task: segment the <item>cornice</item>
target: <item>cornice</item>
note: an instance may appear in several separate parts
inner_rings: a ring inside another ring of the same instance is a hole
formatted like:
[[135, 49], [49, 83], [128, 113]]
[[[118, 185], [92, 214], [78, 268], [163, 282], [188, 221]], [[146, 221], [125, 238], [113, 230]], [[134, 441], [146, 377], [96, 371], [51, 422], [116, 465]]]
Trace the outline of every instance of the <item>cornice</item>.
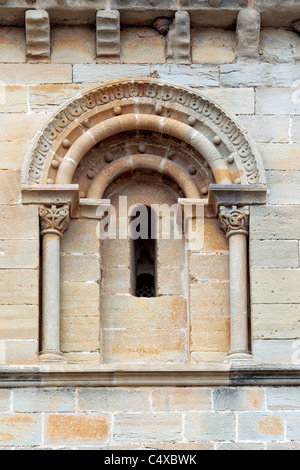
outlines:
[[[248, 6], [248, 0], [109, 0], [109, 8], [119, 10], [121, 14], [121, 23], [131, 25], [151, 25], [154, 19], [160, 16], [173, 17], [176, 11], [184, 10], [189, 12], [193, 26], [220, 27], [227, 27], [234, 26], [239, 12]], [[51, 23], [66, 24], [95, 24], [97, 11], [107, 9], [108, 4], [107, 0], [58, 0], [4, 0], [0, 0], [0, 24], [5, 25], [20, 25], [24, 24], [26, 9], [44, 9], [48, 11]], [[293, 0], [256, 0], [251, 3], [256, 10], [261, 13], [263, 26], [278, 26], [291, 27], [292, 23], [300, 18], [299, 4]]]

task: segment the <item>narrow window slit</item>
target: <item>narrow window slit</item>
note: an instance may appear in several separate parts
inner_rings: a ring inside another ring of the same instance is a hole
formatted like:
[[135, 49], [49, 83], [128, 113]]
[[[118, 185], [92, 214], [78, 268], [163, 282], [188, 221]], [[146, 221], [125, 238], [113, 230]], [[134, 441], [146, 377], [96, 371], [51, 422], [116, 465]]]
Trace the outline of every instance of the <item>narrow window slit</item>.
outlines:
[[[139, 236], [133, 240], [133, 258], [134, 286], [133, 290], [136, 297], [141, 298], [151, 298], [156, 297], [156, 240], [153, 236], [154, 232], [155, 214], [152, 209], [144, 206], [136, 209], [136, 217], [132, 218], [132, 220], [138, 220], [141, 222], [137, 225]], [[148, 212], [144, 212], [146, 208]]]

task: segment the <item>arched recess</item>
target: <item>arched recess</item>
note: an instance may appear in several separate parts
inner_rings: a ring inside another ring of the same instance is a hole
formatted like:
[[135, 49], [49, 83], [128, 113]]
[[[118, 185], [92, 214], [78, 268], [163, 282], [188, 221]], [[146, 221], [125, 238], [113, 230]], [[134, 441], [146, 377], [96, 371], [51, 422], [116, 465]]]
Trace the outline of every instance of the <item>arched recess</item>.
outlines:
[[246, 185], [265, 184], [265, 176], [261, 158], [246, 129], [230, 116], [218, 105], [197, 91], [154, 79], [142, 78], [131, 80], [119, 80], [106, 83], [78, 96], [66, 105], [62, 107], [38, 134], [27, 155], [24, 165], [22, 182], [27, 185], [44, 184], [68, 184], [72, 183], [75, 172], [87, 153], [101, 142], [110, 137], [133, 130], [151, 132], [169, 136], [179, 140], [197, 152], [202, 157], [213, 173], [215, 184], [241, 184]]
[[[246, 129], [218, 105], [197, 91], [154, 79], [119, 80], [106, 83], [79, 95], [60, 109], [37, 135], [26, 157], [23, 170], [22, 182], [25, 187], [39, 191], [46, 185], [52, 185], [46, 196], [53, 199], [44, 201], [46, 209], [39, 214], [46, 228], [42, 231], [44, 276], [43, 281], [43, 338], [48, 339], [43, 346], [44, 357], [60, 357], [59, 345], [60, 304], [59, 291], [59, 262], [60, 242], [63, 232], [58, 223], [62, 218], [67, 224], [69, 205], [63, 207], [59, 192], [64, 185], [67, 192], [72, 192], [71, 184], [78, 184], [80, 189], [80, 209], [93, 204], [93, 199], [104, 199], [106, 194], [113, 194], [119, 179], [128, 180], [141, 170], [146, 177], [158, 176], [176, 186], [175, 191], [180, 197], [176, 200], [187, 198], [181, 204], [201, 205], [211, 183], [226, 187], [218, 202], [219, 215], [222, 227], [230, 241], [230, 284], [231, 352], [239, 358], [249, 354], [248, 313], [247, 243], [249, 212], [249, 204], [261, 203], [256, 195], [266, 182], [262, 159]], [[34, 203], [42, 204], [39, 193]], [[56, 295], [47, 295], [55, 289]]]

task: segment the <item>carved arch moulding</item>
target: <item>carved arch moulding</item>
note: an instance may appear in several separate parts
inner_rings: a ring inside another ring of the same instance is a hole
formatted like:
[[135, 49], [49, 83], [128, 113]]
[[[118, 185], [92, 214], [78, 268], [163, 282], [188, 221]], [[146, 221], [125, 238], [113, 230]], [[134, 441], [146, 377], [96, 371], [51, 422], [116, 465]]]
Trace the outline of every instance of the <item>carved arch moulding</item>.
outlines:
[[[197, 91], [154, 79], [120, 80], [109, 82], [92, 89], [70, 101], [57, 112], [37, 135], [27, 155], [24, 165], [22, 181], [23, 185], [42, 185], [51, 184], [67, 185], [72, 184], [76, 170], [88, 152], [105, 140], [123, 133], [134, 131], [143, 131], [169, 136], [182, 142], [202, 158], [206, 167], [213, 175], [211, 182], [221, 185], [265, 185], [265, 176], [261, 157], [246, 129], [230, 116], [218, 105]], [[193, 170], [186, 168], [182, 168], [193, 180]], [[156, 155], [168, 159], [170, 155]]]

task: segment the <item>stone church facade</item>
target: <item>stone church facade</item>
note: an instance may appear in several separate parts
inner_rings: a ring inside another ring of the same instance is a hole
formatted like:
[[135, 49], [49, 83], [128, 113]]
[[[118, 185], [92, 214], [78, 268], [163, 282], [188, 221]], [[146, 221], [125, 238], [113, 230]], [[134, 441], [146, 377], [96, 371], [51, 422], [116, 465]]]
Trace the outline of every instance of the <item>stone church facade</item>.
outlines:
[[[261, 450], [300, 450], [300, 206], [300, 5], [291, 0], [135, 0], [0, 0], [0, 449], [66, 449]], [[130, 230], [143, 208], [146, 212], [149, 236], [143, 240], [130, 236]], [[169, 208], [170, 234], [163, 224], [162, 208]], [[103, 237], [100, 228], [115, 229], [115, 237]], [[173, 236], [184, 225], [183, 237]]]

